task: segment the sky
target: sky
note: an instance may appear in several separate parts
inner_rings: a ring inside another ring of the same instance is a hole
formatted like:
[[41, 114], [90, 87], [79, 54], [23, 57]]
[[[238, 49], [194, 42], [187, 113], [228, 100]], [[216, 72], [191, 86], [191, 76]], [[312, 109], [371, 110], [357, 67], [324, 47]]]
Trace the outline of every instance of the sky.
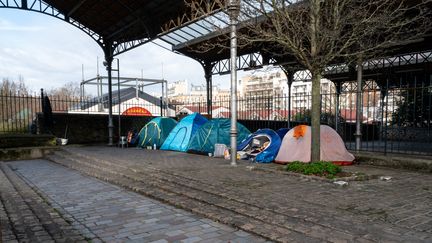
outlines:
[[[97, 60], [99, 56], [99, 70], [101, 75], [107, 75], [102, 63], [103, 59], [103, 51], [96, 42], [79, 29], [61, 20], [43, 14], [20, 10], [0, 9], [0, 79], [8, 78], [16, 81], [20, 75], [24, 78], [26, 84], [31, 90], [50, 89], [60, 87], [67, 83], [72, 82], [79, 84], [82, 78], [82, 65], [84, 65], [84, 78], [89, 79], [95, 77], [97, 73]], [[189, 84], [205, 84], [204, 73], [200, 64], [194, 60], [162, 48], [152, 43], [148, 43], [116, 57], [120, 59], [120, 70], [121, 76], [136, 77], [141, 77], [141, 69], [145, 78], [158, 79], [164, 78], [170, 82], [181, 80], [188, 80]], [[214, 84], [218, 84], [223, 88], [229, 89], [230, 75], [214, 75], [213, 80]], [[240, 72], [238, 77], [241, 78], [244, 73]]]

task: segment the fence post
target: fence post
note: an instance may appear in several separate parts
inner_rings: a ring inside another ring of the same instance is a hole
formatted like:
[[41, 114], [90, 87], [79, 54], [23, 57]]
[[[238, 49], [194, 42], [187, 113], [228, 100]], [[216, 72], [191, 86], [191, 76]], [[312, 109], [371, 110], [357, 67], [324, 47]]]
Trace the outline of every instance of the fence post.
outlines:
[[268, 111], [267, 114], [268, 112], [267, 119], [268, 120], [270, 120], [271, 110], [271, 99], [270, 101], [271, 97], [269, 97], [271, 96], [267, 97], [267, 107]]
[[388, 94], [389, 88], [389, 79], [387, 76], [386, 83], [386, 93], [385, 100], [386, 98], [385, 105], [385, 110], [386, 108], [385, 115], [386, 113], [385, 120], [385, 131], [384, 136], [385, 134], [384, 140], [385, 138], [384, 145], [384, 154], [387, 155], [387, 151], [388, 133], [388, 128], [387, 124], [388, 120], [388, 100], [389, 92]]
[[163, 115], [163, 99], [161, 95], [160, 100], [160, 117], [164, 116]]
[[41, 89], [40, 98], [41, 96], [40, 103], [41, 110], [43, 113], [43, 105], [44, 95], [44, 91], [42, 87]]
[[335, 82], [336, 94], [335, 114], [335, 129], [339, 134], [339, 116], [340, 110], [339, 112], [340, 104], [340, 96], [342, 88], [342, 86], [341, 82]]
[[[428, 131], [428, 142], [431, 142], [431, 131], [430, 127], [432, 120], [431, 121], [431, 116], [432, 110], [431, 112], [432, 106], [432, 99], [431, 95], [427, 95], [429, 96], [428, 102], [428, 106], [429, 110], [427, 121]], [[428, 93], [432, 92], [432, 74], [430, 74], [429, 77], [429, 86], [427, 90]]]
[[356, 104], [356, 131], [354, 135], [355, 137], [355, 148], [356, 152], [359, 152], [361, 148], [361, 141], [362, 135], [361, 131], [362, 123], [362, 108], [363, 104], [362, 100], [362, 96], [363, 88], [362, 90], [363, 82], [362, 84], [363, 78], [363, 68], [361, 59], [358, 60], [357, 69], [357, 83]]

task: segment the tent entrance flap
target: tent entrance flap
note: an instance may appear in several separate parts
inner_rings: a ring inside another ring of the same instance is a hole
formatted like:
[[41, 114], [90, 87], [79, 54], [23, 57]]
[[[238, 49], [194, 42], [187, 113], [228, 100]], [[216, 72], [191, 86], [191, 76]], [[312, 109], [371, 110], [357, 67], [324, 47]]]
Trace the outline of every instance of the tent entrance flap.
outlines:
[[255, 161], [261, 163], [268, 163], [272, 162], [278, 153], [281, 142], [279, 135], [274, 131], [270, 129], [259, 129], [254, 133], [249, 136], [238, 146], [239, 150], [245, 153], [247, 158], [255, 158]]
[[271, 145], [271, 139], [269, 136], [265, 135], [257, 135], [259, 136], [255, 136], [250, 142], [242, 151], [246, 152], [247, 155], [254, 157], [266, 149]]

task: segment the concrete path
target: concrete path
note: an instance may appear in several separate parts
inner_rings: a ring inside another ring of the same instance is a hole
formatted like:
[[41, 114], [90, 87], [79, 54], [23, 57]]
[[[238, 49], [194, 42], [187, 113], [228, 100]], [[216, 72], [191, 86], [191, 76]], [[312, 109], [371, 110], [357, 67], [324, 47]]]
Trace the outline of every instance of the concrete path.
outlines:
[[127, 241], [148, 242], [264, 242], [265, 240], [235, 229], [192, 214], [183, 210], [175, 208], [107, 183], [83, 175], [75, 171], [44, 160], [10, 162], [11, 167], [31, 185], [36, 190], [45, 195], [52, 206], [71, 221], [73, 227], [83, 233], [86, 238], [96, 242], [100, 240], [108, 242], [123, 242]]

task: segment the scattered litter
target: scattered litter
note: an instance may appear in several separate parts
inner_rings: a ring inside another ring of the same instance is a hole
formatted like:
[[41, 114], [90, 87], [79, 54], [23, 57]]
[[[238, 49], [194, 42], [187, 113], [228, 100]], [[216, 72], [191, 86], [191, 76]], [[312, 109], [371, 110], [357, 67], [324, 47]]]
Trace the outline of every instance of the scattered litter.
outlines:
[[229, 160], [230, 158], [230, 152], [228, 148], [225, 148], [224, 153], [224, 158], [225, 160]]
[[248, 156], [246, 152], [242, 151], [238, 151], [237, 154], [237, 158], [238, 160], [242, 159], [243, 160], [248, 158]]
[[385, 181], [389, 181], [393, 178], [392, 177], [388, 176], [382, 176], [381, 175], [380, 180]]
[[340, 186], [347, 186], [348, 184], [348, 182], [344, 181], [335, 181], [334, 184], [336, 184]]
[[246, 170], [247, 169], [251, 171], [255, 169], [255, 166], [246, 166]]
[[58, 138], [56, 139], [56, 143], [57, 145], [61, 145], [63, 146], [67, 145], [68, 141], [68, 139], [66, 138]]
[[215, 144], [214, 154], [213, 152], [213, 154], [215, 158], [219, 158], [224, 157], [224, 152], [226, 148], [227, 150], [227, 146], [224, 144]]

